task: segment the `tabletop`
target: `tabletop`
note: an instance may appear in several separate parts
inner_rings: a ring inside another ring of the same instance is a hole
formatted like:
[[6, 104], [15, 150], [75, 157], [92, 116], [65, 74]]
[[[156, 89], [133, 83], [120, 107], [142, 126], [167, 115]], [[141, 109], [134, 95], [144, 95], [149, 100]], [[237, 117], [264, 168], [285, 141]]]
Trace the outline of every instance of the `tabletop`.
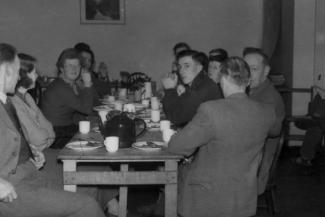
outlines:
[[[164, 147], [160, 150], [146, 151], [134, 148], [133, 147], [120, 149], [116, 152], [112, 153], [107, 152], [106, 148], [104, 146], [99, 148], [91, 150], [75, 150], [67, 148], [62, 149], [58, 155], [58, 159], [63, 160], [69, 160], [92, 161], [107, 161], [112, 162], [116, 161], [120, 162], [145, 161], [155, 161], [178, 160], [182, 158], [182, 156], [175, 154], [169, 153]], [[161, 141], [161, 131], [146, 131], [141, 137], [137, 138], [137, 141]], [[72, 140], [77, 140], [88, 139], [100, 141], [104, 141], [102, 137], [99, 133], [95, 132], [91, 132], [88, 134], [83, 135], [78, 133]]]

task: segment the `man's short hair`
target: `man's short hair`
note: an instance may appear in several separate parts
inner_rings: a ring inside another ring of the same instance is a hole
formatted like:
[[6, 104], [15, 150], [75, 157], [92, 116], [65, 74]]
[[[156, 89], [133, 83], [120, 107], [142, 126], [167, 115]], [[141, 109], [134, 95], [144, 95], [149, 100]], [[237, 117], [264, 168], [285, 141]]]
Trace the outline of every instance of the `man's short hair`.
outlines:
[[219, 49], [214, 49], [209, 52], [209, 62], [216, 61], [221, 63], [225, 61], [228, 57], [228, 52], [221, 48], [217, 48]]
[[203, 66], [204, 70], [207, 66], [208, 62], [208, 57], [203, 52], [199, 52], [194, 50], [184, 50], [179, 53], [176, 58], [178, 62], [180, 59], [184, 57], [190, 57], [196, 62]]
[[251, 54], [255, 54], [260, 55], [263, 59], [263, 63], [265, 66], [269, 66], [270, 65], [269, 60], [268, 54], [267, 56], [262, 49], [253, 47], [247, 47], [245, 48], [244, 48], [243, 52], [243, 56], [245, 56]]
[[226, 58], [224, 59], [228, 58], [228, 54], [227, 51], [221, 48], [215, 48], [217, 49], [213, 49], [209, 51], [209, 58], [216, 56], [222, 56]]
[[33, 82], [31, 78], [27, 75], [30, 74], [35, 68], [35, 66], [33, 62], [29, 61], [23, 61], [22, 63], [21, 61], [21, 66], [19, 72], [20, 78], [18, 82], [17, 83], [16, 88], [23, 87], [26, 89], [27, 89], [31, 86]]
[[173, 48], [173, 49], [174, 54], [178, 54], [175, 52], [180, 48], [185, 48], [185, 50], [190, 50], [191, 49], [189, 45], [187, 43], [183, 42], [180, 42], [176, 44], [175, 45]]
[[17, 50], [12, 45], [4, 43], [0, 43], [0, 65], [7, 62], [13, 62], [17, 54]]
[[246, 86], [249, 84], [250, 76], [251, 78], [250, 70], [248, 65], [242, 58], [238, 57], [229, 57], [221, 66], [221, 71], [220, 71], [222, 75], [226, 75], [231, 77], [234, 81], [236, 85], [241, 86]]
[[67, 59], [78, 59], [80, 63], [81, 62], [81, 58], [79, 53], [78, 53], [76, 49], [72, 48], [68, 48], [64, 50], [63, 50], [60, 55], [56, 64], [58, 70], [60, 73], [60, 68], [63, 68], [64, 64]]

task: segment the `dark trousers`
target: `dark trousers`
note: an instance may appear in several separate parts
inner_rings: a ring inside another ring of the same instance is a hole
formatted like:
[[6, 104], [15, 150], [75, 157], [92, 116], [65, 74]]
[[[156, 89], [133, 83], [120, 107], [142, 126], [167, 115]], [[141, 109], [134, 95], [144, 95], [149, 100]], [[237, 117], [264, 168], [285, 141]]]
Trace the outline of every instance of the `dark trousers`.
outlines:
[[300, 150], [300, 155], [305, 159], [312, 159], [315, 157], [316, 151], [320, 145], [323, 135], [323, 130], [319, 121], [312, 119], [307, 119], [309, 120], [304, 120], [298, 121], [295, 123], [297, 127], [306, 131], [304, 139], [303, 144]]
[[45, 174], [34, 169], [31, 167], [27, 166], [21, 170], [17, 170], [17, 174], [9, 176], [8, 180], [13, 183], [18, 196], [18, 198], [11, 203], [0, 202], [0, 216], [3, 217], [69, 217], [106, 217], [95, 200], [88, 196], [81, 194], [63, 191], [54, 186], [52, 186], [51, 181]]

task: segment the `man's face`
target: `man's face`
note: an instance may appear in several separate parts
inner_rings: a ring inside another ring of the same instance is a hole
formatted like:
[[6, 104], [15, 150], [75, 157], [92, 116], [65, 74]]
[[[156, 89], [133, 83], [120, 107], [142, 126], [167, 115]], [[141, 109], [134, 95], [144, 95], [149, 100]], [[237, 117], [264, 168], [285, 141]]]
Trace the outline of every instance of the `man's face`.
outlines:
[[251, 88], [255, 88], [265, 81], [269, 72], [269, 66], [265, 66], [263, 62], [263, 57], [258, 54], [249, 54], [245, 56], [244, 55], [244, 59], [248, 64], [250, 68], [251, 76], [251, 85], [250, 83]]
[[82, 64], [82, 66], [86, 68], [88, 70], [92, 69], [91, 68], [92, 62], [92, 57], [90, 53], [86, 52], [81, 52]]
[[14, 94], [16, 85], [19, 78], [20, 61], [19, 60], [19, 59], [17, 55], [12, 63], [4, 63], [7, 64], [5, 75], [4, 87], [4, 91], [5, 93]]
[[187, 56], [180, 58], [178, 61], [180, 77], [184, 84], [188, 84], [192, 83], [192, 82], [202, 69], [202, 66], [198, 63], [191, 58], [193, 57]]
[[32, 83], [29, 88], [30, 89], [34, 88], [35, 86], [36, 81], [38, 77], [38, 75], [35, 68], [31, 71], [31, 72], [26, 75], [31, 79]]
[[209, 63], [208, 72], [208, 76], [217, 83], [221, 82], [220, 81], [220, 75], [221, 63], [217, 61], [210, 61]]
[[78, 77], [80, 74], [80, 64], [79, 59], [66, 59], [64, 64], [63, 67], [62, 69], [61, 67], [62, 74], [63, 72], [65, 76], [68, 80], [72, 81], [75, 81]]

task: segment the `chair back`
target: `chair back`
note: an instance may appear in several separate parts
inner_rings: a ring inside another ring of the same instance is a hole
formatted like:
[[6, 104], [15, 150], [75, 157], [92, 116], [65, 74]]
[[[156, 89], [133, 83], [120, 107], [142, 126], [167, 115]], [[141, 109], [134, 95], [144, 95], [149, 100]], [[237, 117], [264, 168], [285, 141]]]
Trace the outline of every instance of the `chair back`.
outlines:
[[136, 90], [144, 86], [144, 83], [147, 82], [151, 81], [150, 77], [144, 73], [140, 72], [133, 72], [128, 78], [128, 82], [129, 89], [134, 90]]

